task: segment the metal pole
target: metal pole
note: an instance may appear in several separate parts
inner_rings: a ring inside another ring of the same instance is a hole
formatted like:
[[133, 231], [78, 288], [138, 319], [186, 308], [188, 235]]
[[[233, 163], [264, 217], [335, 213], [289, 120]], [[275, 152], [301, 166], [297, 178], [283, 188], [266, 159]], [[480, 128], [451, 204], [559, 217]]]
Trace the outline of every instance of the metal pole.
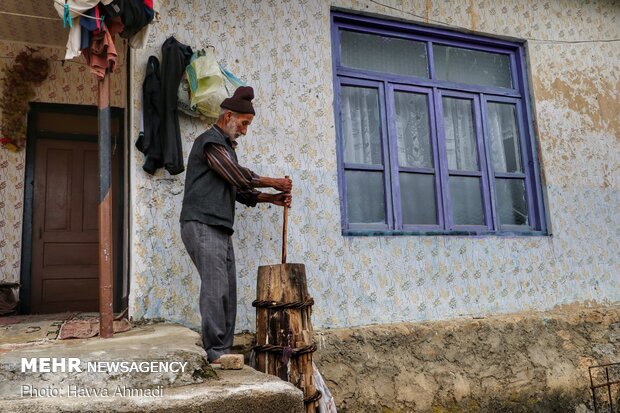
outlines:
[[113, 336], [113, 286], [112, 227], [112, 206], [111, 179], [111, 148], [110, 125], [110, 107], [109, 103], [110, 85], [110, 74], [106, 71], [104, 78], [98, 81], [98, 103], [99, 155], [99, 171], [100, 193], [98, 213], [99, 223], [99, 297], [100, 319], [100, 338], [109, 338]]

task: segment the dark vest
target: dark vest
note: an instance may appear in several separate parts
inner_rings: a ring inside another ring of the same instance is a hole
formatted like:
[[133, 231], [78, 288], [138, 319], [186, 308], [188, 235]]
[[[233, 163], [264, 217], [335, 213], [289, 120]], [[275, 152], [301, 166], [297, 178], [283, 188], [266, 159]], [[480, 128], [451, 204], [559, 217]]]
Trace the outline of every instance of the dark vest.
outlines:
[[187, 164], [185, 188], [180, 221], [198, 221], [205, 224], [222, 227], [232, 234], [233, 229], [235, 209], [236, 187], [232, 186], [208, 165], [204, 152], [205, 144], [210, 143], [216, 143], [224, 146], [235, 160], [237, 160], [236, 154], [226, 138], [216, 128], [212, 127], [197, 138], [194, 142]]

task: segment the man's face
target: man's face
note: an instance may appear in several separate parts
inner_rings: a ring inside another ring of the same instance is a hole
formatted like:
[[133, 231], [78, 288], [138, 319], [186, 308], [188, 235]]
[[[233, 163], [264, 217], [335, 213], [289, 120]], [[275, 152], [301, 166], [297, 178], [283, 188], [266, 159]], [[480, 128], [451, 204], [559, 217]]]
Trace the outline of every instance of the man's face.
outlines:
[[227, 117], [225, 131], [229, 136], [231, 140], [235, 140], [241, 135], [246, 135], [247, 129], [251, 123], [255, 115], [249, 114], [233, 114], [232, 112], [228, 112], [225, 117]]

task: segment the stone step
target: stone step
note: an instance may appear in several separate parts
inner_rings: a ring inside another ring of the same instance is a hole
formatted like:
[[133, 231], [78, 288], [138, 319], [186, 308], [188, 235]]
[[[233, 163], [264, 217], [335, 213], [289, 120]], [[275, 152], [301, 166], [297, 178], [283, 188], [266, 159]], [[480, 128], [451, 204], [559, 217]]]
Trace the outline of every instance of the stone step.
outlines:
[[[175, 324], [156, 324], [138, 327], [109, 339], [92, 338], [88, 339], [21, 342], [14, 340], [0, 341], [0, 413], [75, 412], [157, 412], [164, 413], [207, 412], [300, 413], [304, 412], [302, 391], [276, 377], [266, 375], [246, 366], [239, 370], [223, 370], [218, 366], [212, 367], [206, 361], [206, 353], [200, 345], [200, 336], [191, 330]], [[152, 372], [153, 366], [175, 366], [167, 372]], [[124, 371], [108, 371], [113, 366]], [[24, 367], [22, 359], [28, 361]]]
[[206, 360], [204, 351], [199, 344], [199, 335], [191, 330], [175, 324], [160, 324], [136, 328], [108, 339], [93, 338], [89, 339], [59, 340], [26, 346], [12, 345], [7, 351], [0, 354], [0, 398], [18, 398], [29, 395], [40, 396], [61, 389], [70, 390], [82, 388], [115, 390], [119, 384], [134, 388], [174, 387], [200, 383], [208, 379], [217, 379], [216, 375]]
[[263, 374], [245, 365], [242, 370], [222, 370], [218, 367], [214, 368], [219, 379], [206, 381], [200, 384], [163, 389], [161, 394], [153, 396], [110, 395], [102, 397], [69, 397], [25, 398], [9, 400], [0, 400], [0, 411], [4, 413], [68, 413], [72, 412], [107, 413], [255, 413], [305, 413], [302, 392], [289, 383], [283, 381], [276, 377]]

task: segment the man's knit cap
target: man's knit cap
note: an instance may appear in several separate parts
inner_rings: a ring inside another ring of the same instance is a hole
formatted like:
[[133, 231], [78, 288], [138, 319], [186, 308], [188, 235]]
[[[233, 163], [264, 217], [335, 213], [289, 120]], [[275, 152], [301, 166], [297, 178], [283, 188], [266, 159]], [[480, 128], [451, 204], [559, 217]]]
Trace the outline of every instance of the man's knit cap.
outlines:
[[226, 109], [239, 113], [246, 114], [250, 114], [255, 115], [255, 111], [252, 104], [252, 101], [254, 97], [254, 92], [252, 87], [248, 86], [242, 86], [236, 89], [232, 97], [226, 99], [221, 103], [220, 107]]

